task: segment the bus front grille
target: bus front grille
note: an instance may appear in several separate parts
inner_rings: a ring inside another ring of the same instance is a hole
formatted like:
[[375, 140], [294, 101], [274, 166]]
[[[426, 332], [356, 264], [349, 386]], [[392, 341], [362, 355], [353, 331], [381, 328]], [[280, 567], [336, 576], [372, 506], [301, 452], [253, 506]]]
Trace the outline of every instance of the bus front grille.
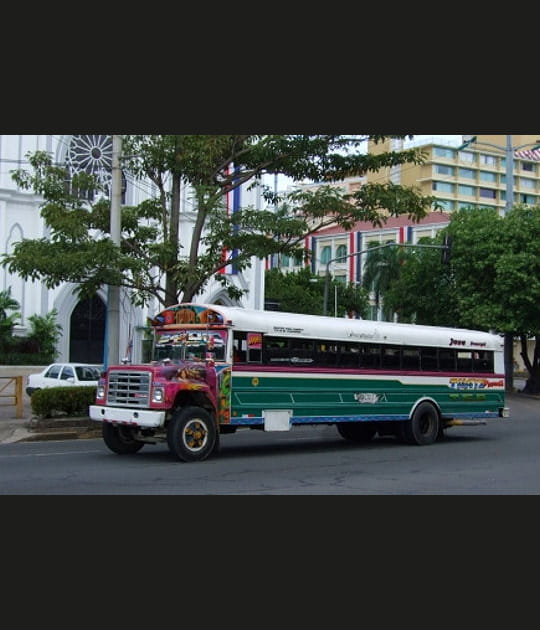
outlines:
[[148, 407], [149, 403], [151, 380], [151, 372], [141, 371], [142, 372], [134, 371], [111, 370], [109, 373], [109, 383], [107, 401], [108, 404], [119, 406], [140, 407]]

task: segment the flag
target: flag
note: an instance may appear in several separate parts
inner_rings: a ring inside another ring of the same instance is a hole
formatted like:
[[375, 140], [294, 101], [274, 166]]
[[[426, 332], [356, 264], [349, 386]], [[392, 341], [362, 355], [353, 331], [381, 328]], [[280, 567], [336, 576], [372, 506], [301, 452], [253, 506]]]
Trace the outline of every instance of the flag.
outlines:
[[[233, 191], [229, 190], [226, 193], [226, 207], [227, 215], [230, 216], [240, 209], [241, 200], [241, 195], [240, 188], [237, 186]], [[234, 260], [238, 255], [238, 249], [231, 252], [224, 247], [222, 250], [222, 261], [225, 262], [229, 259], [229, 263], [224, 266], [217, 272], [221, 274], [236, 275], [238, 272], [234, 264]], [[226, 175], [229, 175], [230, 171], [228, 166], [226, 170]], [[234, 229], [235, 235], [237, 232], [236, 226]]]
[[515, 157], [525, 159], [531, 161], [540, 161], [540, 150], [533, 149], [531, 150], [527, 150], [515, 151]]

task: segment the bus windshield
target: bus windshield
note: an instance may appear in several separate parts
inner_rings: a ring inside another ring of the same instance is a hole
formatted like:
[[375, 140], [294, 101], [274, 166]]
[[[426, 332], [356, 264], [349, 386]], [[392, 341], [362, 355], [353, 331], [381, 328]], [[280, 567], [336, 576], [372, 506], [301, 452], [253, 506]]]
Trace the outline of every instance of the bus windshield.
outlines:
[[162, 361], [168, 359], [173, 362], [177, 362], [187, 360], [211, 360], [222, 361], [225, 359], [226, 335], [224, 331], [218, 331], [210, 333], [205, 331], [157, 331], [154, 347], [154, 354], [153, 359], [156, 361]]

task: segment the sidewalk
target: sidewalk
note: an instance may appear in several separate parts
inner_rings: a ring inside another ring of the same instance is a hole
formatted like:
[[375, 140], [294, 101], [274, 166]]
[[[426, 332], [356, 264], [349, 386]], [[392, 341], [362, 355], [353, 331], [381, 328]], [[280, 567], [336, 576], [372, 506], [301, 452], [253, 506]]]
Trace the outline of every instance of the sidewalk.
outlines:
[[11, 443], [27, 441], [54, 440], [60, 440], [102, 437], [102, 424], [91, 420], [87, 417], [63, 418], [45, 420], [33, 417], [29, 397], [24, 393], [23, 408], [23, 418], [16, 418], [16, 409], [15, 405], [0, 404], [0, 443]]

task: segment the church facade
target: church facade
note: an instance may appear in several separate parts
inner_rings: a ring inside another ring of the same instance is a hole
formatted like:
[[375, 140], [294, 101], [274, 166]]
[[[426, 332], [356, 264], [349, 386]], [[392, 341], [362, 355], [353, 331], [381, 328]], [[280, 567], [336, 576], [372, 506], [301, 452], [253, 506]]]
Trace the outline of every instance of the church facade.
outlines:
[[[82, 170], [95, 174], [110, 192], [112, 161], [112, 136], [103, 134], [80, 135], [0, 135], [0, 255], [11, 253], [15, 244], [23, 239], [48, 238], [47, 227], [39, 212], [43, 199], [30, 192], [19, 189], [12, 178], [11, 171], [30, 168], [27, 155], [39, 151], [49, 152], [56, 164], [65, 165], [72, 174]], [[93, 298], [82, 301], [76, 294], [76, 285], [66, 284], [50, 290], [42, 282], [26, 281], [0, 266], [0, 291], [11, 289], [11, 295], [20, 305], [21, 320], [14, 333], [23, 336], [29, 331], [28, 317], [35, 314], [43, 316], [55, 308], [58, 313], [57, 321], [63, 329], [58, 349], [57, 361], [77, 361], [103, 364], [106, 339], [107, 287], [103, 286]], [[212, 281], [207, 284], [203, 293], [197, 297], [197, 302], [232, 305], [260, 309], [264, 309], [264, 278], [265, 262], [253, 258], [251, 268], [242, 273], [236, 273], [230, 268], [225, 270], [234, 284], [247, 292], [240, 302], [232, 302], [220, 283]], [[134, 363], [143, 360], [142, 343], [147, 332], [146, 321], [162, 308], [156, 301], [143, 308], [132, 305], [128, 293], [122, 290], [120, 300], [120, 328], [119, 351], [121, 357], [129, 356]], [[136, 205], [150, 197], [154, 192], [150, 183], [132, 180], [122, 176], [122, 204]], [[180, 235], [181, 245], [188, 246], [195, 217], [188, 190], [182, 190]], [[262, 192], [258, 186], [248, 191], [247, 185], [235, 193], [230, 203], [262, 209]]]

